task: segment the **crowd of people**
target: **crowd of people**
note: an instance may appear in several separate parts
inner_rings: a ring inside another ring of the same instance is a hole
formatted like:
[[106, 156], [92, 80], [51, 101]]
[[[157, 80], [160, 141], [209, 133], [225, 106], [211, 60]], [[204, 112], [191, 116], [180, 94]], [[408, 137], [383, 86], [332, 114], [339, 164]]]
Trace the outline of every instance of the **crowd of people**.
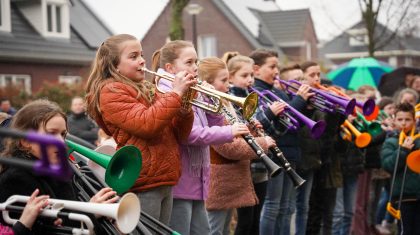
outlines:
[[[298, 64], [280, 65], [277, 52], [265, 49], [257, 49], [247, 55], [227, 51], [223, 57], [198, 58], [195, 48], [190, 42], [180, 40], [168, 42], [155, 52], [151, 61], [152, 79], [148, 79], [145, 70], [146, 63], [140, 41], [132, 35], [122, 34], [110, 37], [99, 46], [86, 87], [86, 97], [73, 97], [69, 115], [65, 115], [58, 105], [46, 99], [33, 101], [18, 110], [1, 107], [4, 114], [2, 125], [22, 131], [32, 130], [52, 135], [64, 142], [68, 132], [94, 145], [110, 145], [117, 150], [129, 144], [137, 147], [142, 153], [142, 168], [139, 176], [129, 191], [138, 195], [144, 212], [181, 234], [202, 234], [231, 235], [232, 218], [235, 218], [234, 235], [315, 234], [420, 234], [420, 174], [407, 167], [406, 160], [408, 155], [419, 148], [420, 140], [416, 139], [418, 119], [415, 108], [419, 100], [419, 77], [414, 77], [407, 88], [396, 91], [394, 97], [382, 97], [374, 87], [362, 86], [356, 91], [348, 91], [332, 85], [321, 77], [321, 66], [312, 60]], [[12, 234], [45, 234], [44, 225], [59, 226], [67, 221], [41, 218], [39, 214], [48, 204], [49, 198], [76, 200], [73, 182], [62, 183], [48, 177], [35, 175], [29, 170], [0, 164], [0, 203], [14, 195], [26, 195], [31, 197], [21, 212], [14, 215], [19, 221], [11, 225], [0, 218], [1, 229]], [[24, 139], [6, 139], [2, 156], [34, 161], [41, 158], [40, 147]], [[299, 186], [284, 169], [277, 176], [271, 176], [257, 152], [264, 151], [278, 166], [282, 160], [268, 150], [278, 146], [288, 163], [305, 182]], [[252, 107], [252, 103], [241, 104], [237, 99], [221, 98], [203, 93], [200, 89], [226, 93], [236, 97], [248, 97], [252, 91], [271, 96], [260, 96], [254, 115], [250, 118], [242, 115]], [[89, 200], [96, 203], [115, 203], [120, 198], [112, 188], [103, 188]], [[377, 116], [363, 115], [362, 109], [353, 107], [353, 98], [363, 104], [373, 100], [376, 104]], [[400, 218], [396, 219], [387, 210], [387, 203], [400, 210]], [[49, 149], [49, 156], [57, 157], [57, 151]], [[329, 96], [340, 97], [339, 102]], [[217, 112], [210, 111], [210, 107], [216, 108]], [[97, 227], [97, 234], [104, 233]], [[369, 141], [362, 140], [368, 134]]]

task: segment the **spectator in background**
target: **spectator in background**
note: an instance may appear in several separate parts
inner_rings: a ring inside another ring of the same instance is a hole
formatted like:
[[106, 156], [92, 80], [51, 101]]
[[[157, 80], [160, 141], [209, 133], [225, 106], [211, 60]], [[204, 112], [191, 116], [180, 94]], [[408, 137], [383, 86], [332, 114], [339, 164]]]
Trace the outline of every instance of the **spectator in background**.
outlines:
[[410, 85], [410, 88], [414, 89], [417, 93], [420, 93], [420, 77], [419, 75], [415, 75], [417, 76], [414, 76], [414, 78]]
[[[288, 81], [291, 80], [295, 80], [299, 81], [303, 79], [303, 72], [299, 64], [292, 64], [281, 69], [280, 71], [279, 78], [282, 80]], [[276, 80], [275, 78], [274, 83], [275, 88], [282, 90], [284, 90], [286, 89], [285, 85], [280, 84], [280, 82]]]
[[414, 90], [410, 88], [406, 88], [402, 90], [396, 94], [394, 101], [395, 100], [396, 105], [403, 103], [408, 103], [412, 105], [413, 107], [416, 105], [419, 98], [419, 93]]
[[16, 109], [11, 106], [11, 104], [10, 100], [6, 98], [2, 98], [1, 100], [0, 98], [0, 112], [2, 112], [6, 113], [10, 115], [14, 115], [16, 113]]
[[68, 121], [69, 133], [89, 142], [95, 145], [98, 138], [98, 128], [95, 122], [88, 117], [86, 113], [86, 107], [85, 109], [84, 98], [76, 96], [72, 99], [71, 106], [71, 110], [68, 116]]

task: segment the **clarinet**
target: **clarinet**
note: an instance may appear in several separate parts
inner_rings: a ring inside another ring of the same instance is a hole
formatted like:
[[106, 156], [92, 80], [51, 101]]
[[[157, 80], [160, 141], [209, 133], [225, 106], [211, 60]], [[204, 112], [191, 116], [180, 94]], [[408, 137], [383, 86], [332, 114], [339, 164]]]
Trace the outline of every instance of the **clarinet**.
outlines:
[[[254, 137], [250, 134], [245, 134], [247, 135], [242, 135], [246, 142], [253, 150], [256, 154], [263, 162], [269, 172], [271, 177], [273, 177], [279, 174], [281, 170], [281, 168], [270, 159], [264, 152], [264, 151], [260, 145], [256, 142]], [[238, 121], [226, 108], [226, 107], [222, 105], [221, 112], [224, 113], [226, 118], [231, 125]]]
[[[297, 188], [306, 182], [305, 181], [305, 180], [301, 178], [291, 166], [291, 165], [284, 156], [283, 152], [279, 149], [277, 145], [276, 146], [270, 147], [269, 150], [273, 156], [275, 156], [279, 159], [279, 163], [284, 170], [292, 181], [293, 185]], [[256, 132], [258, 136], [263, 137], [267, 136], [267, 134], [261, 128], [257, 128], [256, 124], [254, 119], [251, 119], [248, 121], [252, 129]]]

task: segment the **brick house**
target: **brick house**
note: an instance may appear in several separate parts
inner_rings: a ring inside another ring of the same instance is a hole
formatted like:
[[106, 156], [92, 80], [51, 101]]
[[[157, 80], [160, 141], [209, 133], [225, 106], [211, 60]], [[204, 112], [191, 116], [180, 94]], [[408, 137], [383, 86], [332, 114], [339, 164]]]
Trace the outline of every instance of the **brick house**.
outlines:
[[56, 83], [76, 83], [87, 77], [91, 63], [98, 47], [104, 39], [112, 35], [112, 33], [82, 0], [77, 0], [0, 0], [1, 19], [0, 24], [0, 86], [6, 86], [10, 84], [19, 85], [29, 93], [37, 91], [45, 81]]
[[[197, 52], [200, 58], [211, 56], [216, 56], [221, 57], [225, 51], [238, 51], [242, 54], [247, 55], [253, 50], [257, 48], [266, 48], [278, 51], [281, 60], [292, 60], [300, 62], [302, 60], [317, 58], [317, 39], [311, 17], [308, 9], [289, 11], [282, 11], [274, 1], [254, 0], [190, 0], [190, 3], [195, 3], [200, 5], [203, 9], [196, 17]], [[153, 52], [168, 41], [169, 28], [171, 13], [171, 0], [170, 0], [142, 39], [143, 48], [146, 60], [150, 63]], [[183, 24], [185, 32], [185, 40], [192, 41], [193, 17], [184, 9], [183, 16]]]
[[[368, 53], [367, 42], [368, 42], [367, 33], [363, 22], [359, 22], [338, 36], [328, 42], [320, 49], [320, 53], [326, 62], [326, 67], [333, 68], [337, 65], [347, 62], [353, 58], [368, 57]], [[420, 67], [420, 38], [412, 37], [403, 37], [396, 35], [393, 39], [382, 48], [375, 52], [375, 58], [379, 60], [387, 63], [395, 67], [407, 66], [412, 67]], [[379, 35], [385, 35], [381, 38], [387, 38], [392, 32], [383, 25], [378, 23], [375, 30], [375, 38], [379, 37]]]

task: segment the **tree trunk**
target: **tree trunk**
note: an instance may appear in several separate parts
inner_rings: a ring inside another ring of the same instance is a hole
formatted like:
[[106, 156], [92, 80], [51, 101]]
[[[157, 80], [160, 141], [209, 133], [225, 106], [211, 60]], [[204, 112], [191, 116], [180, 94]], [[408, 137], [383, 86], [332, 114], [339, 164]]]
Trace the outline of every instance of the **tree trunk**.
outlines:
[[183, 10], [186, 6], [188, 4], [189, 0], [171, 0], [172, 2], [171, 22], [169, 35], [171, 40], [183, 40], [184, 38], [183, 17]]

